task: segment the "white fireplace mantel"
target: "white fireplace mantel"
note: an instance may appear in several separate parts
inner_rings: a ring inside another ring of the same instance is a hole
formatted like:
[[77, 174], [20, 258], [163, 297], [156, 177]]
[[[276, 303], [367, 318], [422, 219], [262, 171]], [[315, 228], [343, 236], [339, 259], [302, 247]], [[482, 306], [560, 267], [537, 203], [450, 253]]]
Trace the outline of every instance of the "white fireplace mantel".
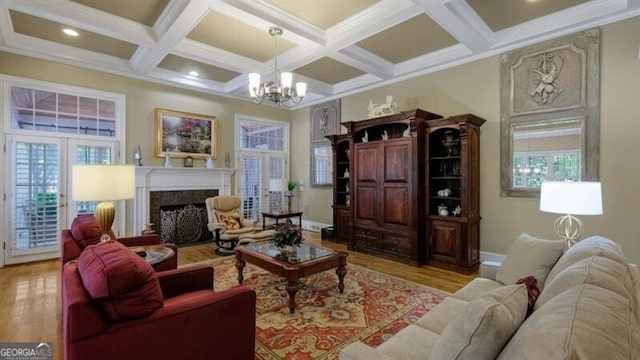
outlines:
[[138, 234], [145, 229], [150, 217], [149, 208], [150, 192], [155, 191], [203, 190], [206, 189], [217, 189], [220, 195], [227, 195], [231, 194], [231, 178], [237, 169], [227, 168], [216, 168], [212, 169], [204, 168], [166, 167], [156, 167], [142, 166], [135, 168], [135, 177], [136, 195], [134, 201], [133, 232]]

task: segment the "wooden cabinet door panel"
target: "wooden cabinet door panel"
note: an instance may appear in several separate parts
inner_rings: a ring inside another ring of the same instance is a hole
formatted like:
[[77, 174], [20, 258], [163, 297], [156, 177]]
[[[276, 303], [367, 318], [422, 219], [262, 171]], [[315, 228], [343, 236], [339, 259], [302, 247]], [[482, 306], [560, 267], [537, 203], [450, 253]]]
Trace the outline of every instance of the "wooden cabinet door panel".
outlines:
[[378, 173], [378, 149], [373, 143], [373, 146], [368, 144], [363, 145], [359, 143], [356, 147], [356, 156], [355, 167], [356, 175], [355, 179], [359, 182], [372, 182], [376, 183], [378, 180], [377, 171]]
[[409, 143], [405, 141], [401, 143], [395, 144], [384, 144], [384, 172], [383, 174], [385, 183], [393, 182], [410, 183], [409, 173], [411, 172], [411, 161], [409, 147]]
[[382, 222], [386, 224], [393, 224], [405, 226], [410, 226], [411, 224], [410, 208], [408, 190], [406, 187], [383, 187], [383, 202], [384, 206], [383, 211], [383, 217]]
[[356, 185], [355, 193], [357, 201], [355, 203], [355, 218], [358, 220], [363, 220], [376, 221], [376, 209], [378, 208], [377, 201], [377, 187], [369, 185]]
[[436, 221], [432, 221], [431, 227], [431, 231], [429, 236], [431, 244], [432, 257], [437, 260], [453, 263], [456, 263], [459, 257], [459, 239], [460, 233], [459, 224], [456, 222]]
[[336, 237], [341, 240], [348, 240], [350, 235], [349, 226], [350, 218], [350, 214], [348, 209], [337, 209], [337, 221]]

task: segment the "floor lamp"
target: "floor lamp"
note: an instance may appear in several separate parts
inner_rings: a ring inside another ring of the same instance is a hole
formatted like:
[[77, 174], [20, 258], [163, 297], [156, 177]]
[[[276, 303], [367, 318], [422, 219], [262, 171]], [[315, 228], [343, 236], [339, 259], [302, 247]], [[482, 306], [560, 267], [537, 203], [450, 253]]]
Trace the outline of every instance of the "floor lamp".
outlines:
[[115, 206], [111, 201], [131, 199], [134, 198], [135, 190], [135, 170], [133, 165], [73, 165], [72, 172], [72, 198], [77, 201], [100, 201], [96, 208], [95, 217], [100, 230], [102, 234], [101, 241], [106, 241], [110, 239], [109, 233], [113, 224], [115, 217]]
[[566, 241], [568, 248], [576, 243], [582, 233], [582, 229], [583, 225], [582, 221], [573, 215], [601, 215], [603, 211], [602, 205], [601, 182], [543, 182], [541, 186], [540, 203], [540, 210], [545, 212], [556, 213], [565, 215], [557, 218], [554, 223], [554, 229], [557, 235]]

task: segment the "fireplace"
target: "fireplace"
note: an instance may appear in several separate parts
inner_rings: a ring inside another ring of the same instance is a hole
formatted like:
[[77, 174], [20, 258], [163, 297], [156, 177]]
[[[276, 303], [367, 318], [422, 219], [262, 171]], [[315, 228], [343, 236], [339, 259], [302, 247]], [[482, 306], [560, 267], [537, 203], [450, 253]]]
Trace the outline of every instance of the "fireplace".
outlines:
[[[161, 205], [166, 213], [173, 212], [168, 218], [180, 217], [181, 222], [176, 221], [176, 224], [181, 224], [182, 240], [186, 239], [191, 240], [199, 230], [197, 229], [202, 220], [196, 220], [195, 215], [198, 211], [206, 213], [204, 209], [204, 200], [208, 197], [219, 195], [229, 195], [231, 191], [231, 176], [235, 173], [235, 169], [225, 168], [208, 169], [204, 168], [189, 168], [179, 167], [171, 168], [142, 166], [136, 168], [136, 196], [134, 200], [134, 209], [133, 230], [134, 234], [140, 234], [146, 227], [148, 223], [153, 223], [156, 231], [160, 233], [161, 227]], [[207, 230], [204, 234], [209, 237], [213, 235]], [[182, 212], [179, 208], [185, 208]]]
[[212, 239], [212, 233], [207, 229], [208, 217], [205, 202], [206, 198], [217, 196], [220, 192], [216, 189], [210, 189], [206, 190], [150, 191], [150, 203], [149, 207], [150, 221], [163, 242], [170, 242], [180, 245], [191, 244], [206, 241]]

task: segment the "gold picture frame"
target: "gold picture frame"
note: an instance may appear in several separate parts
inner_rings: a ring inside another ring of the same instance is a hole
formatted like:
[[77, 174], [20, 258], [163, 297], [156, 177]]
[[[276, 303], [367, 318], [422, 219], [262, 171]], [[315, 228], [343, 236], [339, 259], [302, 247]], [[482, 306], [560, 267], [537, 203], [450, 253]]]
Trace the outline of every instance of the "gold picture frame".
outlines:
[[181, 158], [185, 158], [189, 156], [195, 159], [204, 159], [208, 156], [216, 159], [216, 126], [217, 118], [214, 116], [210, 116], [164, 109], [156, 109], [155, 115], [157, 136], [156, 139], [156, 156], [160, 157], [164, 157], [167, 150], [170, 157]]

